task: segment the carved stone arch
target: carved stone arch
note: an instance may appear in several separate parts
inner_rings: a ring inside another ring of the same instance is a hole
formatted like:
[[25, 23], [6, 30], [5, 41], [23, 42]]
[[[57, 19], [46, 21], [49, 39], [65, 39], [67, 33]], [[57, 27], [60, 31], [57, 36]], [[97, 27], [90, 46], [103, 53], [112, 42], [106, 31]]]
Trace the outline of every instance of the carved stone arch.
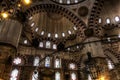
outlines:
[[106, 57], [110, 58], [114, 64], [116, 64], [120, 62], [117, 56], [117, 53], [112, 53], [114, 52], [108, 49], [107, 49], [103, 51], [105, 52], [103, 53], [107, 56]]
[[84, 36], [84, 31], [86, 28], [86, 24], [81, 20], [83, 19], [81, 19], [77, 16], [71, 11], [61, 6], [54, 4], [38, 4], [40, 5], [36, 5], [32, 7], [31, 7], [25, 11], [25, 14], [27, 17], [28, 18], [33, 15], [37, 13], [44, 12], [48, 12], [55, 13], [61, 15], [65, 17], [75, 25], [78, 29], [78, 33], [76, 33], [80, 36]]
[[89, 27], [93, 27], [97, 26], [100, 13], [100, 12], [102, 9], [103, 3], [104, 5], [104, 0], [95, 0], [94, 4], [91, 11], [90, 16], [88, 20], [88, 25]]

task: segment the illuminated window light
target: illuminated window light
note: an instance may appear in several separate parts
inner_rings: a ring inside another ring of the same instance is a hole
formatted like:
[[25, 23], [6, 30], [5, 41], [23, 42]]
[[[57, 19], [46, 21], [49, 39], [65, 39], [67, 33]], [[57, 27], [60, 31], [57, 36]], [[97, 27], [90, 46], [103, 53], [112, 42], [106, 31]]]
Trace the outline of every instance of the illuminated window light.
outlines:
[[57, 49], [57, 45], [55, 44], [53, 44], [53, 49]]
[[32, 20], [33, 18], [34, 17], [30, 17], [29, 20]]
[[78, 0], [75, 0], [75, 3], [78, 3]]
[[77, 30], [76, 26], [74, 26], [73, 29], [76, 30]]
[[51, 37], [51, 33], [48, 33], [48, 37]]
[[38, 32], [39, 28], [37, 28], [36, 27], [35, 32]]
[[118, 38], [120, 38], [120, 34], [119, 33]]
[[68, 51], [70, 51], [70, 48], [67, 48]]
[[62, 37], [65, 37], [65, 33], [62, 33]]
[[114, 65], [113, 64], [110, 60], [107, 60], [108, 64], [108, 68], [111, 70], [114, 69]]
[[77, 50], [79, 47], [80, 46], [77, 46]]
[[75, 65], [76, 64], [72, 63], [69, 65], [70, 69], [75, 69]]
[[17, 65], [21, 63], [22, 62], [21, 58], [18, 57], [14, 59], [13, 63]]
[[110, 42], [111, 40], [108, 36], [107, 40]]
[[59, 3], [62, 3], [64, 1], [60, 0], [59, 1]]
[[24, 44], [27, 44], [27, 40], [24, 40]]
[[88, 76], [88, 80], [92, 80], [91, 75], [90, 77], [90, 73]]
[[120, 20], [120, 19], [117, 15], [115, 18], [116, 23], [117, 22], [119, 22]]
[[42, 30], [41, 35], [44, 35], [45, 32], [43, 31]]
[[68, 30], [68, 34], [72, 34], [70, 30]]
[[110, 24], [110, 19], [106, 19], [106, 23], [109, 24]]
[[102, 23], [102, 19], [100, 17], [98, 21], [100, 23]]
[[55, 37], [56, 38], [58, 38], [58, 34], [56, 32]]
[[52, 42], [48, 41], [46, 43], [46, 48], [51, 48], [51, 43]]
[[43, 47], [43, 42], [40, 42], [39, 45], [39, 47]]
[[35, 24], [34, 21], [31, 25], [32, 28]]
[[70, 4], [70, 0], [67, 0], [67, 4]]

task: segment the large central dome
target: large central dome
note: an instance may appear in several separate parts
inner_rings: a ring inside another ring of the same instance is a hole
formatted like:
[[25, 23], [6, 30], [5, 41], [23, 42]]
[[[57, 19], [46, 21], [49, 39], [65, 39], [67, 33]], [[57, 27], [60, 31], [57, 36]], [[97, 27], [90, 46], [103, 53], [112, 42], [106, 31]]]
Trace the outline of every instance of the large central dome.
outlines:
[[50, 0], [56, 3], [57, 3], [65, 5], [76, 4], [84, 1], [86, 0]]

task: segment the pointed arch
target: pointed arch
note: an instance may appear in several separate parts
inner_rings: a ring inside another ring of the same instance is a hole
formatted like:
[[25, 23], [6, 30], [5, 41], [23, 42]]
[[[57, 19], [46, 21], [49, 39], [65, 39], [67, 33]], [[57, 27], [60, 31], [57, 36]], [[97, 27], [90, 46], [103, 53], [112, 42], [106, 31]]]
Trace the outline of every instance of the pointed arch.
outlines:
[[10, 80], [18, 80], [18, 76], [19, 70], [17, 69], [13, 69], [10, 76]]

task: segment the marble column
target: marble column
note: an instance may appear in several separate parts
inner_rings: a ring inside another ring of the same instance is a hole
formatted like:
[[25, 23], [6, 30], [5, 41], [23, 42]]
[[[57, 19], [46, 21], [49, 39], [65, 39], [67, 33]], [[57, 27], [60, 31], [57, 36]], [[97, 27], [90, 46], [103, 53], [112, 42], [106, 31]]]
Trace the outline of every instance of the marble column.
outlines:
[[86, 65], [85, 66], [86, 71], [82, 73], [86, 73], [91, 76], [92, 80], [100, 80], [102, 79], [100, 78], [105, 78], [101, 80], [110, 80], [109, 79], [109, 73], [107, 61], [105, 56], [103, 50], [102, 44], [100, 39], [96, 37], [91, 37], [85, 40], [86, 45], [85, 43], [84, 48], [83, 50], [85, 51], [83, 51], [85, 55], [84, 62], [82, 62]]

